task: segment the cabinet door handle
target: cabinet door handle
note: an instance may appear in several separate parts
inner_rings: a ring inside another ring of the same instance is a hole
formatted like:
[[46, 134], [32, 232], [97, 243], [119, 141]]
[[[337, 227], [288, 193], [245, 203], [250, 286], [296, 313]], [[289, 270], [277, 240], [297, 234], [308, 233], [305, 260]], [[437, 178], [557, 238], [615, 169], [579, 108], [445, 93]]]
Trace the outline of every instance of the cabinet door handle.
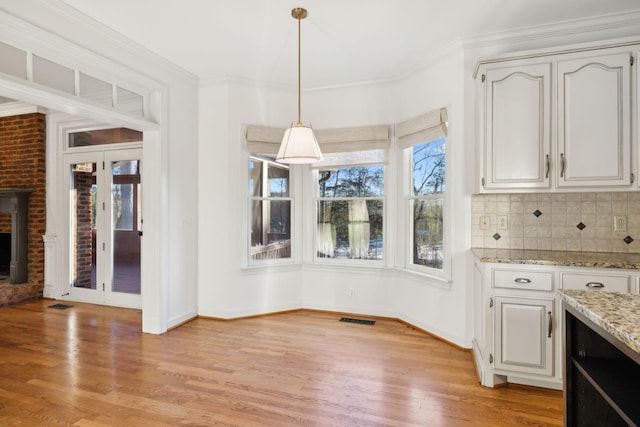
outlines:
[[516, 283], [521, 284], [527, 284], [531, 283], [531, 280], [527, 278], [517, 278], [513, 281]]
[[546, 163], [545, 178], [549, 178], [550, 165], [550, 161], [548, 153], [546, 156]]
[[564, 177], [565, 167], [565, 161], [564, 154], [562, 153], [560, 153], [561, 161], [561, 168], [560, 177]]
[[553, 323], [552, 314], [550, 310], [547, 314], [548, 318], [548, 338], [551, 338], [552, 336]]
[[604, 288], [605, 286], [603, 283], [599, 282], [589, 282], [584, 285], [588, 288], [594, 289], [597, 288]]

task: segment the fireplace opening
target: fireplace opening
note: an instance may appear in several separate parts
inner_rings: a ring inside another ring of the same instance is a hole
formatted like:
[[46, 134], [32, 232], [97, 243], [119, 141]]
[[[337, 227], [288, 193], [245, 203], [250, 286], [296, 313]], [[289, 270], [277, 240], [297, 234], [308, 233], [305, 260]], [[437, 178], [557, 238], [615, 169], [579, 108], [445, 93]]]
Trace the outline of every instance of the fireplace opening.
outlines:
[[0, 233], [0, 279], [8, 278], [10, 273], [11, 249], [11, 233]]

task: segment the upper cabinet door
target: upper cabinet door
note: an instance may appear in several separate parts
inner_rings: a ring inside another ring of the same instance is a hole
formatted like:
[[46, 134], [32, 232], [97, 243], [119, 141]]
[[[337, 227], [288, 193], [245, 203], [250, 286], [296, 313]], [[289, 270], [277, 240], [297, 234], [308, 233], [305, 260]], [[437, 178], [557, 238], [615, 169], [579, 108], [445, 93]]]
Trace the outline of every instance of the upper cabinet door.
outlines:
[[484, 75], [484, 82], [480, 82], [485, 95], [483, 126], [485, 132], [483, 184], [484, 190], [499, 189], [549, 188], [550, 184], [549, 178], [551, 133], [550, 129], [551, 107], [551, 63], [536, 64], [488, 69]]
[[558, 165], [556, 172], [559, 187], [579, 186], [583, 187], [622, 186], [631, 184], [631, 154], [630, 150], [631, 126], [631, 55], [627, 53], [615, 54], [559, 61], [557, 67], [558, 122], [557, 127], [557, 157]]

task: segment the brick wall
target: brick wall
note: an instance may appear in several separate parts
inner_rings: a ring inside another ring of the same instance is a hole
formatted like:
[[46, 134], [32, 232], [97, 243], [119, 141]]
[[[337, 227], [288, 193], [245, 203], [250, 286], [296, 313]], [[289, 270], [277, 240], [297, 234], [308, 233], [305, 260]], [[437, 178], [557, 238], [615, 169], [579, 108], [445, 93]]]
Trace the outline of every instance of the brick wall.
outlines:
[[[28, 282], [38, 295], [28, 295], [28, 297], [41, 297], [44, 285], [44, 247], [42, 239], [46, 229], [45, 216], [46, 209], [45, 202], [45, 188], [46, 174], [45, 170], [46, 154], [45, 115], [37, 113], [23, 115], [7, 117], [0, 117], [0, 188], [21, 188], [34, 190], [29, 197], [28, 242]], [[0, 233], [6, 226], [6, 215], [0, 215]], [[10, 233], [10, 215], [8, 228]]]
[[92, 224], [92, 195], [93, 173], [95, 170], [95, 164], [89, 163], [81, 163], [74, 166], [73, 173], [74, 190], [75, 198], [74, 202], [75, 210], [75, 229], [73, 266], [76, 273], [75, 287], [92, 288], [92, 274], [93, 256], [94, 252], [93, 247]]
[[[9, 213], [0, 213], [0, 233], [10, 233], [11, 231], [11, 214]], [[0, 163], [1, 165], [1, 160]]]

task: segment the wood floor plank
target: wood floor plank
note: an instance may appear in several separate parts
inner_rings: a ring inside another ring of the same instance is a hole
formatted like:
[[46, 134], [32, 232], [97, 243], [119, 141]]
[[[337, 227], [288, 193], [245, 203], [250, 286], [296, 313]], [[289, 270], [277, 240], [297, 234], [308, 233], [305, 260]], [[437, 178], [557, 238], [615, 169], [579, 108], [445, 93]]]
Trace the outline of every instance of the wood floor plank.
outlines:
[[0, 374], [0, 425], [125, 426], [300, 426], [449, 426], [562, 426], [562, 392], [512, 385], [493, 390], [479, 386], [470, 352], [456, 348], [396, 320], [376, 318], [375, 326], [339, 322], [340, 315], [315, 311], [300, 311], [229, 321], [198, 318], [162, 335], [142, 334], [140, 311], [75, 303], [71, 309], [57, 310], [47, 307], [53, 303], [45, 300], [0, 310]]

